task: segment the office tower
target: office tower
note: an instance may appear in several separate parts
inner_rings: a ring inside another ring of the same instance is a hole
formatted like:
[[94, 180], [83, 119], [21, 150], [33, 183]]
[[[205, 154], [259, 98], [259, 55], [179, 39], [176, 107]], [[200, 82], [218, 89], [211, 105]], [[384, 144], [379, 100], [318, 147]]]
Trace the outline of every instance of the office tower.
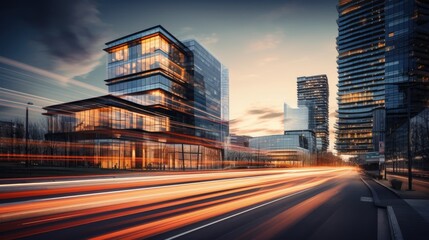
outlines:
[[67, 155], [82, 155], [86, 165], [108, 168], [117, 168], [126, 169], [130, 168], [145, 169], [195, 169], [216, 168], [221, 166], [222, 133], [221, 118], [221, 63], [195, 41], [190, 41], [189, 48], [161, 26], [156, 26], [106, 43], [108, 77], [105, 81], [109, 91], [109, 95], [45, 107], [49, 122], [48, 139], [68, 142], [71, 147], [67, 147]]
[[359, 154], [373, 151], [372, 132], [373, 118], [372, 110], [384, 106], [384, 77], [385, 55], [385, 45], [384, 0], [374, 0], [372, 1], [340, 1], [338, 7], [339, 19], [337, 20], [339, 32], [337, 39], [337, 49], [339, 54], [337, 59], [338, 69], [338, 118], [336, 126], [336, 150], [341, 154]]
[[329, 90], [328, 79], [326, 75], [317, 75], [313, 76], [305, 76], [297, 78], [297, 84], [298, 106], [306, 106], [309, 110], [309, 129], [314, 130], [316, 137], [317, 147], [318, 151], [326, 152], [328, 148], [329, 144]]
[[338, 86], [338, 115], [336, 141], [336, 149], [341, 154], [359, 154], [371, 152], [377, 149], [372, 130], [375, 123], [373, 116], [377, 116], [378, 123], [380, 114], [374, 114], [375, 109], [385, 108], [386, 144], [386, 158], [405, 158], [407, 151], [408, 136], [407, 123], [409, 119], [428, 107], [428, 84], [429, 80], [428, 67], [428, 46], [429, 42], [428, 7], [429, 1], [391, 0], [350, 1], [339, 1], [338, 10], [338, 25], [339, 32], [337, 40], [339, 81]]

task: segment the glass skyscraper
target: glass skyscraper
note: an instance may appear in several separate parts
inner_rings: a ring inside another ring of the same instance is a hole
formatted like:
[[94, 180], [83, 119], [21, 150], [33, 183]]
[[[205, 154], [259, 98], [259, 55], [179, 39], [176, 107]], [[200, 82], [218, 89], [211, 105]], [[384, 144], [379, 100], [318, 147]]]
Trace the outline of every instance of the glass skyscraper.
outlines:
[[329, 144], [329, 90], [328, 79], [326, 75], [316, 75], [314, 76], [305, 76], [297, 78], [297, 84], [298, 106], [307, 106], [309, 113], [309, 126], [307, 129], [315, 130], [317, 146], [318, 151], [326, 152], [328, 148]]
[[[429, 1], [425, 0], [418, 1], [406, 0], [384, 0], [356, 1], [340, 0], [337, 8], [339, 15], [338, 23], [339, 33], [337, 40], [338, 55], [338, 72], [339, 76], [338, 89], [338, 113], [336, 150], [344, 154], [358, 154], [379, 150], [376, 145], [380, 143], [373, 139], [384, 140], [378, 137], [374, 138], [373, 130], [375, 126], [381, 126], [385, 124], [385, 153], [387, 161], [402, 159], [406, 159], [409, 137], [407, 126], [408, 121], [421, 112], [428, 108], [429, 96], [429, 15]], [[373, 112], [385, 109], [385, 114]], [[383, 121], [380, 116], [385, 116], [384, 123], [379, 121]]]
[[339, 16], [338, 21], [337, 20], [339, 32], [337, 39], [337, 49], [339, 54], [337, 59], [338, 69], [338, 119], [336, 125], [336, 150], [341, 154], [359, 154], [373, 151], [372, 120], [372, 110], [384, 106], [385, 37], [385, 21], [384, 14], [385, 0], [358, 1], [340, 0], [337, 8]]

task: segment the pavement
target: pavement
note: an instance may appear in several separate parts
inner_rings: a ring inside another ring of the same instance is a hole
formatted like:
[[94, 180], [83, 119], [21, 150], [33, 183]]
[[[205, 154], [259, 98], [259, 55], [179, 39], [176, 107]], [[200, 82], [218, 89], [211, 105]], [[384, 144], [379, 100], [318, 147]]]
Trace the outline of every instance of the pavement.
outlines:
[[[429, 182], [422, 180], [413, 180], [413, 190], [409, 192], [407, 179], [400, 176], [388, 175], [387, 180], [378, 180], [371, 177], [371, 174], [365, 174], [362, 178], [372, 193], [375, 205], [382, 209], [386, 208], [389, 222], [392, 239], [398, 240], [405, 239], [428, 239], [429, 233]], [[391, 187], [390, 180], [397, 179], [402, 181], [402, 186], [401, 190], [396, 190]]]

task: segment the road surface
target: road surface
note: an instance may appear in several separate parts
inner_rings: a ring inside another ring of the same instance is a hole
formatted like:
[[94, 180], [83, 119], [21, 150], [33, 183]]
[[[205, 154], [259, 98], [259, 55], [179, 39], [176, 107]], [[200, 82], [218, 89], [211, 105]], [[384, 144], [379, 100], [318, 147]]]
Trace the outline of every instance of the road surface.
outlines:
[[377, 209], [373, 204], [370, 192], [360, 179], [358, 172], [352, 168], [303, 168], [299, 169], [252, 170], [151, 176], [110, 177], [106, 178], [86, 179], [81, 177], [74, 179], [32, 179], [31, 182], [0, 184], [0, 235], [2, 239], [26, 238], [31, 239], [232, 239], [377, 239]]

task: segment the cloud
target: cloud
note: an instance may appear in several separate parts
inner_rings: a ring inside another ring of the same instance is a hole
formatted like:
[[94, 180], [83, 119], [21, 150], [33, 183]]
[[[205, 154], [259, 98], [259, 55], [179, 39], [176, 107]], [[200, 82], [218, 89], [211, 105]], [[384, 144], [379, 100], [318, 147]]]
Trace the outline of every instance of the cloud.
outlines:
[[267, 113], [259, 117], [259, 119], [271, 119], [276, 118], [283, 117], [283, 112], [270, 112], [272, 113]]
[[229, 123], [231, 125], [237, 124], [242, 122], [244, 120], [237, 118], [230, 120]]
[[41, 44], [47, 53], [52, 58], [55, 68], [63, 74], [71, 77], [80, 76], [89, 73], [100, 63], [100, 58], [105, 54], [100, 50], [106, 40], [104, 37], [104, 26], [99, 17], [99, 13], [95, 2], [90, 0], [61, 1], [53, 0], [44, 0], [40, 1], [29, 2], [27, 7], [32, 9], [25, 18], [28, 25], [36, 30], [37, 36], [34, 40]]
[[256, 109], [251, 109], [247, 111], [247, 114], [250, 115], [257, 115], [256, 117], [260, 120], [270, 120], [274, 118], [284, 117], [283, 116], [283, 111], [278, 111], [274, 109], [268, 108], [254, 108]]
[[262, 51], [270, 49], [274, 49], [278, 47], [278, 46], [282, 41], [282, 35], [281, 31], [276, 33], [271, 33], [267, 34], [261, 38], [251, 41], [248, 45], [248, 49], [251, 51]]
[[254, 115], [258, 115], [265, 114], [270, 112], [270, 110], [266, 109], [262, 109], [258, 108], [256, 109], [252, 109], [247, 111], [247, 114]]

